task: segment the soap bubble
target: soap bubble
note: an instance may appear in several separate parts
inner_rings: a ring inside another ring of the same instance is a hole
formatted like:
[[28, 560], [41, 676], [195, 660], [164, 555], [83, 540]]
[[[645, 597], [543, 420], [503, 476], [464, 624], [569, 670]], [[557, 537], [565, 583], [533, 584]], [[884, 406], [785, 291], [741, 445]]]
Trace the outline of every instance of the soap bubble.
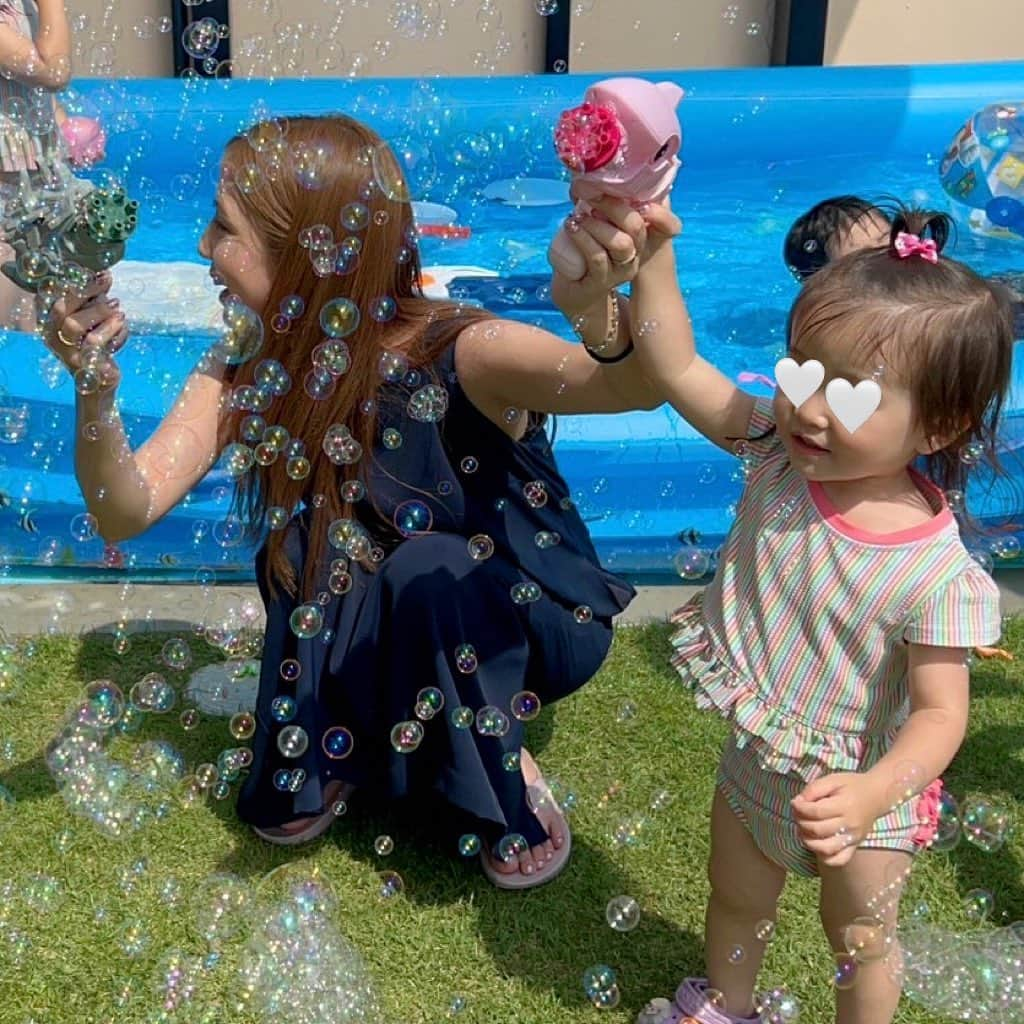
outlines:
[[868, 963], [881, 959], [888, 950], [888, 940], [886, 927], [883, 921], [873, 916], [859, 916], [843, 928], [843, 942], [847, 952], [861, 963]]
[[319, 606], [315, 604], [302, 604], [292, 612], [289, 620], [291, 628], [294, 634], [301, 639], [310, 639], [316, 637], [321, 631], [323, 624], [323, 615]]
[[76, 542], [83, 543], [96, 539], [98, 535], [98, 520], [89, 513], [82, 513], [75, 516], [70, 522], [70, 532], [72, 537]]
[[758, 940], [769, 944], [775, 938], [775, 923], [767, 919], [762, 919], [755, 924], [755, 935]]
[[147, 674], [133, 685], [129, 694], [129, 699], [136, 709], [157, 714], [165, 713], [173, 708], [176, 702], [176, 694], [174, 690], [160, 674], [154, 672]]
[[450, 717], [452, 722], [456, 728], [463, 729], [469, 728], [473, 725], [475, 718], [474, 712], [468, 706], [457, 706], [451, 710]]
[[1011, 819], [1007, 810], [998, 804], [981, 797], [973, 797], [965, 800], [962, 807], [961, 822], [964, 838], [973, 845], [988, 853], [995, 852], [1004, 845], [1010, 828]]
[[963, 900], [964, 911], [968, 919], [976, 923], [981, 923], [991, 917], [995, 906], [995, 900], [993, 895], [990, 891], [980, 888], [974, 888], [966, 893]]
[[418, 721], [411, 720], [397, 723], [391, 730], [391, 743], [394, 750], [399, 753], [406, 754], [411, 753], [417, 749], [422, 741], [424, 734], [423, 725]]
[[340, 760], [349, 756], [354, 746], [354, 740], [350, 731], [343, 727], [332, 727], [325, 732], [322, 741], [323, 750], [328, 757], [334, 760]]
[[84, 702], [78, 719], [82, 724], [101, 729], [111, 728], [121, 720], [125, 710], [125, 701], [123, 693], [117, 685], [110, 680], [103, 679], [91, 682], [85, 687]]
[[225, 303], [223, 310], [223, 327], [219, 338], [210, 348], [211, 355], [227, 365], [239, 365], [253, 358], [262, 348], [264, 340], [264, 327], [261, 319], [256, 313], [235, 297], [231, 297]]
[[489, 558], [493, 555], [495, 548], [494, 542], [489, 536], [482, 534], [476, 534], [469, 539], [467, 547], [470, 557], [475, 561], [483, 561]]
[[457, 669], [464, 674], [470, 674], [476, 671], [478, 665], [478, 661], [475, 649], [472, 644], [465, 643], [459, 645], [455, 651], [455, 661]]
[[492, 705], [485, 705], [479, 709], [476, 715], [476, 725], [481, 736], [499, 737], [506, 735], [511, 727], [508, 717], [498, 708]]
[[390, 836], [382, 835], [376, 838], [374, 842], [374, 850], [380, 856], [387, 856], [394, 850], [394, 841]]
[[977, 465], [984, 457], [985, 451], [984, 446], [981, 442], [975, 441], [969, 441], [960, 448], [959, 455], [960, 460], [964, 465], [971, 466]]
[[210, 876], [199, 883], [192, 898], [193, 911], [199, 933], [210, 946], [217, 946], [241, 932], [246, 925], [252, 897], [248, 884], [235, 874], [219, 873]]
[[517, 693], [511, 698], [510, 709], [513, 716], [520, 721], [530, 721], [536, 718], [541, 709], [540, 699], [534, 692], [525, 690]]
[[402, 503], [395, 510], [393, 521], [396, 528], [401, 535], [406, 538], [429, 532], [433, 524], [432, 513], [428, 505], [418, 500], [411, 500]]
[[639, 924], [640, 916], [640, 907], [636, 900], [631, 897], [623, 895], [612, 898], [606, 906], [606, 920], [612, 929], [621, 932], [630, 932]]
[[510, 593], [513, 603], [523, 605], [536, 602], [542, 597], [542, 591], [538, 584], [532, 581], [521, 581], [512, 586]]
[[120, 929], [118, 935], [118, 947], [128, 956], [134, 958], [140, 956], [150, 945], [151, 937], [145, 923], [141, 919], [133, 918], [125, 922]]
[[506, 863], [510, 863], [521, 854], [529, 850], [529, 845], [525, 838], [520, 833], [510, 833], [503, 836], [499, 841], [496, 848], [498, 858]]
[[249, 739], [255, 734], [256, 724], [255, 718], [251, 712], [244, 711], [236, 714], [232, 717], [229, 723], [229, 731], [231, 735], [235, 740], [242, 741]]
[[474, 834], [463, 834], [458, 841], [458, 846], [460, 854], [465, 857], [477, 856], [481, 849], [481, 842], [478, 836]]
[[393, 871], [387, 871], [379, 873], [379, 892], [381, 897], [385, 899], [390, 899], [399, 894], [404, 890], [404, 881], [398, 873]]
[[309, 737], [304, 729], [295, 725], [288, 725], [281, 730], [277, 738], [277, 746], [280, 753], [286, 758], [297, 758], [302, 756], [309, 747]]
[[349, 336], [358, 328], [360, 321], [360, 315], [358, 307], [349, 298], [339, 297], [326, 302], [320, 312], [320, 325], [326, 335], [331, 338], [344, 338]]
[[833, 983], [836, 989], [845, 990], [852, 988], [857, 981], [858, 963], [856, 958], [848, 953], [837, 953], [834, 957], [835, 963], [833, 975]]
[[954, 848], [959, 842], [961, 835], [961, 829], [960, 810], [956, 800], [944, 787], [941, 792], [935, 834], [930, 847], [937, 852], [945, 852]]
[[675, 570], [682, 579], [691, 581], [700, 579], [707, 575], [710, 569], [710, 559], [707, 551], [703, 549], [694, 547], [685, 547], [674, 557], [673, 562]]

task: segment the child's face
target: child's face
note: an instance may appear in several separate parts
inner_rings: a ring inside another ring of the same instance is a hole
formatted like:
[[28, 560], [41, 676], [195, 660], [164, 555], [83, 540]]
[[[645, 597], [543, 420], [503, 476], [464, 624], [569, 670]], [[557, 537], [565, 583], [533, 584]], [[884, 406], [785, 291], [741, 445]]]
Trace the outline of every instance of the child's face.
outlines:
[[258, 314], [262, 314], [270, 293], [271, 279], [269, 263], [261, 243], [229, 189], [221, 189], [217, 196], [215, 217], [210, 221], [199, 243], [199, 254], [212, 262], [211, 273], [215, 282], [227, 286], [221, 294], [222, 301], [229, 294], [234, 294], [247, 306]]
[[[875, 357], [875, 365], [865, 365], [863, 357], [858, 359], [838, 349], [793, 339], [789, 356], [800, 365], [812, 359], [821, 363], [825, 371], [824, 379], [817, 391], [796, 409], [780, 387], [776, 389], [774, 408], [778, 432], [794, 468], [810, 480], [844, 482], [869, 478], [893, 477], [903, 473], [918, 454], [927, 450], [926, 439], [917, 424], [911, 395], [892, 370], [881, 365], [881, 358]], [[851, 433], [841, 422], [826, 400], [826, 388], [830, 380], [843, 378], [854, 388], [862, 381], [875, 380], [881, 391], [881, 400], [869, 417]]]
[[830, 240], [827, 248], [829, 259], [834, 260], [865, 248], [879, 247], [888, 243], [891, 227], [888, 221], [880, 214], [872, 210], [855, 220], [847, 229], [840, 232]]

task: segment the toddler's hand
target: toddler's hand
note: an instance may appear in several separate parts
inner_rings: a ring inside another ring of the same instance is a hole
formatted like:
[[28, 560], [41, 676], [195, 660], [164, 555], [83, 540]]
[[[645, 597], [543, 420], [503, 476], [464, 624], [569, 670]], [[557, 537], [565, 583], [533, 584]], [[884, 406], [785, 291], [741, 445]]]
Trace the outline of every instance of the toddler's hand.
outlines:
[[863, 773], [836, 773], [818, 779], [808, 785], [791, 803], [803, 843], [823, 864], [833, 867], [843, 866], [850, 861], [857, 847], [869, 833], [880, 813], [877, 786]]

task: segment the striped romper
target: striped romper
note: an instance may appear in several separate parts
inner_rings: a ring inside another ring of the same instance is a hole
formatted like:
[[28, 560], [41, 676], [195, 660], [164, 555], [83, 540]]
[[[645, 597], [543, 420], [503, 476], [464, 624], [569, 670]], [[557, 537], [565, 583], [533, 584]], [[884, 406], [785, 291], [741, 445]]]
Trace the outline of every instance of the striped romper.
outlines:
[[[789, 803], [812, 779], [836, 772], [868, 770], [887, 752], [909, 713], [907, 643], [967, 648], [995, 643], [1001, 632], [998, 589], [989, 575], [973, 561], [960, 540], [958, 526], [940, 490], [916, 472], [913, 479], [936, 513], [929, 523], [893, 533], [875, 534], [851, 525], [833, 508], [821, 486], [796, 473], [775, 430], [764, 439], [739, 443], [750, 471], [735, 521], [721, 553], [718, 570], [710, 586], [674, 614], [673, 664], [694, 692], [699, 707], [717, 709], [733, 726], [718, 769], [717, 785], [762, 852], [780, 866], [804, 875], [817, 875], [817, 859], [801, 842]], [[861, 846], [915, 852], [914, 834], [920, 826], [916, 797], [878, 819]], [[775, 426], [770, 398], [756, 400], [747, 435], [755, 438]]]
[[[53, 96], [50, 92], [12, 80], [0, 75], [0, 171], [7, 173], [38, 170], [61, 154], [62, 146], [56, 127]], [[9, 14], [0, 13], [0, 23], [32, 41], [38, 22], [34, 0], [9, 0], [13, 9]]]

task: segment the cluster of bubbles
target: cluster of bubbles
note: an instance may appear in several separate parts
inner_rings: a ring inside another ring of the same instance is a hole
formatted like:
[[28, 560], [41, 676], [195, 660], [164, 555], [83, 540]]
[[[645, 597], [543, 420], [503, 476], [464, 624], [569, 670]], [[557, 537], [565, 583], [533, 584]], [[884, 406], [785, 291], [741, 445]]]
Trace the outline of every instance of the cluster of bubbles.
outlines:
[[239, 971], [244, 1000], [259, 1020], [281, 1024], [380, 1024], [383, 1017], [371, 980], [359, 955], [335, 925], [337, 902], [320, 879], [310, 878], [295, 882], [287, 896], [263, 910], [248, 939]]
[[962, 839], [986, 853], [994, 853], [1003, 847], [1013, 831], [1013, 820], [1008, 810], [998, 802], [981, 796], [971, 796], [965, 799], [961, 806], [947, 789], [942, 791], [938, 812], [937, 831], [930, 847], [937, 852], [945, 852], [954, 848]]
[[901, 962], [899, 973], [905, 995], [937, 1016], [964, 1021], [996, 1021], [1012, 1024], [1024, 1022], [1024, 921], [998, 929], [984, 928], [962, 932], [954, 932], [930, 923], [923, 916], [913, 916], [900, 928]]
[[174, 705], [174, 691], [155, 673], [150, 673], [134, 685], [127, 700], [117, 684], [103, 678], [87, 684], [81, 700], [70, 710], [59, 733], [46, 748], [46, 762], [59, 791], [73, 812], [94, 822], [103, 833], [116, 838], [137, 830], [156, 818], [166, 818], [173, 806], [170, 797], [185, 775], [185, 757], [166, 741], [152, 740], [141, 743], [133, 751], [128, 765], [115, 760], [107, 750], [107, 741], [114, 735], [137, 732], [146, 713], [163, 713]]

